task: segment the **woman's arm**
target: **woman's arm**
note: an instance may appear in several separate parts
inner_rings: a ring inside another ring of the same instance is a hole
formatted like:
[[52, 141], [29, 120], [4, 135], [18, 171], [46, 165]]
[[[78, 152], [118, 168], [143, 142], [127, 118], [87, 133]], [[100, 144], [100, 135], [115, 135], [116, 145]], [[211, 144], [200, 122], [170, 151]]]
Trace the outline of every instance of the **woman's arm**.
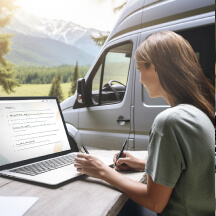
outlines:
[[86, 174], [93, 177], [101, 179], [107, 182], [124, 193], [130, 198], [141, 205], [155, 212], [162, 212], [168, 202], [171, 195], [173, 189], [153, 182], [151, 176], [147, 175], [147, 185], [131, 180], [125, 177], [113, 169], [109, 167], [96, 157], [90, 155], [82, 154], [78, 154], [75, 160], [76, 162], [75, 166], [79, 172]]

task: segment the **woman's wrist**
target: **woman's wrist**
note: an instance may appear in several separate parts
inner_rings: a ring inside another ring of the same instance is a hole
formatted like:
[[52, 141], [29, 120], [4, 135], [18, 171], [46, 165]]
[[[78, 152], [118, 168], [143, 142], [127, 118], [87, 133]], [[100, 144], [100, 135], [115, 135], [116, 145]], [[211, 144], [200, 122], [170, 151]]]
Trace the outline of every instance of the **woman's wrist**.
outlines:
[[[102, 168], [99, 173], [99, 178], [105, 181], [107, 181], [111, 176], [112, 174], [113, 176], [113, 172], [117, 172], [115, 170], [108, 166], [104, 164]], [[146, 160], [141, 159], [137, 158], [136, 157], [137, 168], [134, 170], [141, 171], [139, 170], [144, 170], [145, 168]]]
[[107, 177], [111, 175], [113, 170], [112, 168], [106, 165], [105, 165], [101, 171], [100, 174], [100, 179], [106, 181], [107, 181]]
[[140, 170], [144, 170], [145, 169], [146, 161], [146, 160], [141, 159], [137, 159], [137, 163], [139, 171]]

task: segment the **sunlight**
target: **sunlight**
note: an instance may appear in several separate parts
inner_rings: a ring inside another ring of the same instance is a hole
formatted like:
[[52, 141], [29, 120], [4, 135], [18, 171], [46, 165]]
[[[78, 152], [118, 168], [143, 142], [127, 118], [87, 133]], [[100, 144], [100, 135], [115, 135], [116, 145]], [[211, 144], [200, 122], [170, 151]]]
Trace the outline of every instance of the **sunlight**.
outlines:
[[22, 9], [31, 13], [38, 17], [43, 17], [51, 19], [61, 19], [74, 22], [75, 23], [88, 28], [96, 28], [101, 30], [110, 31], [114, 24], [117, 18], [118, 14], [114, 14], [113, 10], [114, 6], [112, 1], [106, 1], [101, 4], [97, 4], [97, 1], [93, 0], [78, 0], [80, 1], [74, 0], [16, 0], [16, 4]]
[[[26, 0], [17, 0], [17, 5], [18, 5], [23, 9], [40, 17], [51, 17], [60, 9], [62, 5], [61, 1], [57, 0], [30, 0], [32, 1]], [[72, 1], [68, 1], [69, 3]]]

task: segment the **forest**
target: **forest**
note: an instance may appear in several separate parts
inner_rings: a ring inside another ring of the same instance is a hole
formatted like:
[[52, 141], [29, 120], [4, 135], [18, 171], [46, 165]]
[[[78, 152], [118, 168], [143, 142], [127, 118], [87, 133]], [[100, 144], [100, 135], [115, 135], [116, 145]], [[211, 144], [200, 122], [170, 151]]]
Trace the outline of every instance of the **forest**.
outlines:
[[[75, 69], [75, 65], [61, 65], [59, 66], [52, 67], [40, 66], [17, 66], [15, 67], [16, 73], [15, 78], [18, 79], [20, 84], [48, 84], [52, 83], [53, 78], [59, 73], [61, 74], [62, 82], [63, 83], [67, 83], [72, 82], [73, 74]], [[89, 68], [89, 66], [79, 66], [79, 77], [84, 77], [87, 72]]]

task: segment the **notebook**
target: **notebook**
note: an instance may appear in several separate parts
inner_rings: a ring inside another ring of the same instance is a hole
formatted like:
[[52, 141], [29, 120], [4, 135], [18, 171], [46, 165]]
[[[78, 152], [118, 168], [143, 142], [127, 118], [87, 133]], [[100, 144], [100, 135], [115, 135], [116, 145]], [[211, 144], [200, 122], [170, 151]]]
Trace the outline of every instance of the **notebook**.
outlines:
[[68, 180], [76, 177], [80, 175], [74, 167], [74, 159], [79, 149], [69, 142], [69, 138], [61, 110], [56, 97], [9, 97], [7, 98], [0, 98], [0, 126], [1, 130], [0, 151], [0, 175], [36, 182], [48, 185], [57, 185]]

